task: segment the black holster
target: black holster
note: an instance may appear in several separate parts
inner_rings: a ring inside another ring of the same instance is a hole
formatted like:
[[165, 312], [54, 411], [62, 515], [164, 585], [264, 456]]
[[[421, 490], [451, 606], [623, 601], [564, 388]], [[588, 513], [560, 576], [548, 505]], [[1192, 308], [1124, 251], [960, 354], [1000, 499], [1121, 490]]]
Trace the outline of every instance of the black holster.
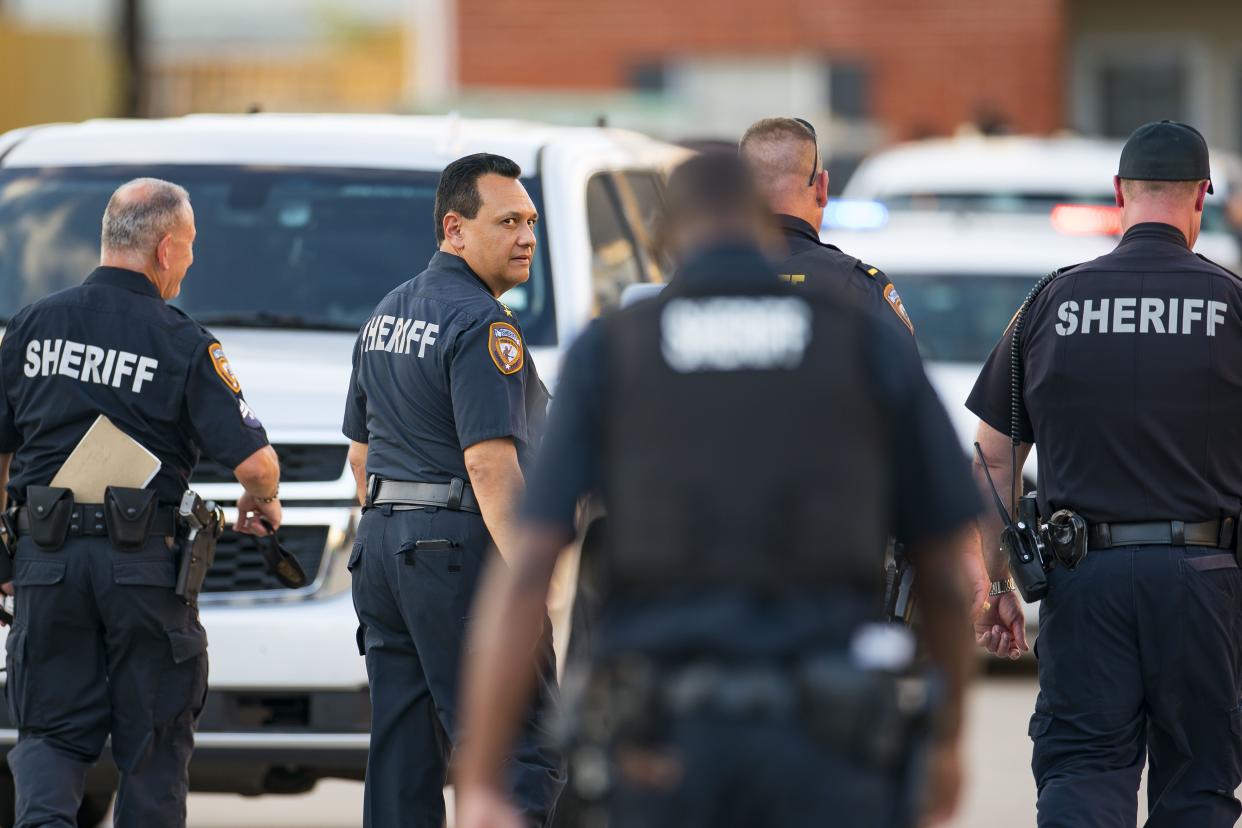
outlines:
[[157, 492], [152, 489], [140, 489], [109, 486], [106, 490], [104, 499], [107, 533], [112, 544], [118, 551], [127, 552], [139, 551], [145, 546], [158, 510]]
[[175, 594], [190, 606], [197, 606], [199, 596], [209, 570], [214, 562], [217, 537], [209, 532], [198, 531], [180, 541], [180, 555], [179, 568]]
[[14, 567], [13, 562], [16, 552], [18, 535], [17, 530], [16, 507], [11, 507], [0, 514], [0, 584], [7, 583], [13, 579]]
[[213, 563], [217, 541], [223, 531], [224, 522], [223, 511], [214, 503], [206, 503], [191, 489], [184, 493], [178, 512], [181, 525], [180, 558], [175, 594], [189, 606], [196, 607], [207, 574]]
[[74, 499], [72, 491], [66, 488], [30, 485], [26, 489], [26, 500], [25, 507], [30, 528], [29, 535], [37, 547], [43, 551], [52, 552], [62, 548], [68, 533], [74, 508]]
[[873, 770], [888, 771], [899, 769], [907, 759], [912, 744], [930, 728], [936, 705], [934, 686], [926, 676], [907, 676], [860, 669], [843, 659], [824, 658], [808, 662], [797, 673], [801, 711], [810, 728], [825, 744]]
[[914, 612], [914, 597], [913, 588], [915, 573], [909, 558], [905, 553], [904, 544], [894, 541], [889, 543], [888, 560], [885, 566], [885, 589], [883, 618], [888, 621], [907, 625], [911, 624]]

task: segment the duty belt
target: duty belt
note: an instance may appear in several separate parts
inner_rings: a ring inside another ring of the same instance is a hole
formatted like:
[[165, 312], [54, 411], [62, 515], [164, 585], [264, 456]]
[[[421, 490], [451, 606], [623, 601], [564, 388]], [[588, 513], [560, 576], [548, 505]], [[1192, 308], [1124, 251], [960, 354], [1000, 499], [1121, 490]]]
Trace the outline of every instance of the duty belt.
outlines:
[[[68, 532], [69, 536], [87, 536], [108, 537], [105, 519], [105, 507], [101, 504], [75, 504], [71, 514]], [[156, 513], [148, 534], [152, 536], [176, 536], [178, 522], [176, 510], [170, 507], [161, 507]], [[29, 507], [23, 506], [17, 509], [17, 531], [19, 536], [29, 535], [31, 528]]]
[[1231, 517], [1227, 519], [1198, 522], [1168, 521], [1093, 524], [1088, 527], [1089, 549], [1105, 549], [1129, 546], [1159, 545], [1212, 547], [1225, 549], [1233, 547], [1237, 521]]
[[480, 509], [471, 487], [458, 477], [447, 483], [384, 480], [373, 478], [369, 487], [371, 493], [369, 503], [376, 506], [391, 505], [399, 509], [403, 507], [408, 509], [428, 507], [436, 507], [480, 514]]

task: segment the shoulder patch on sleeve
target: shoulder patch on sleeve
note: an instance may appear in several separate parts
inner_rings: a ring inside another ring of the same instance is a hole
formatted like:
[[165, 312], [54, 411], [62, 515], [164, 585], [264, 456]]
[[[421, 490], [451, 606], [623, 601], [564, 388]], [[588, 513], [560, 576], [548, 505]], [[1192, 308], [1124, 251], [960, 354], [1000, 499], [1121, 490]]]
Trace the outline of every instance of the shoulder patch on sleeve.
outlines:
[[504, 322], [495, 322], [490, 325], [487, 345], [489, 354], [497, 368], [502, 374], [511, 375], [520, 371], [524, 364], [524, 344], [518, 331], [514, 325]]
[[915, 331], [911, 320], [894, 285], [889, 281], [883, 289], [883, 294], [884, 298], [890, 307], [897, 315], [909, 330], [912, 335]]
[[262, 424], [253, 411], [242, 397], [238, 396], [238, 401], [240, 414], [245, 425], [251, 428], [258, 429], [264, 428]]
[[215, 370], [222, 380], [235, 394], [240, 393], [241, 389], [240, 383], [236, 375], [233, 371], [220, 343], [216, 341], [211, 343], [208, 347], [208, 354]]

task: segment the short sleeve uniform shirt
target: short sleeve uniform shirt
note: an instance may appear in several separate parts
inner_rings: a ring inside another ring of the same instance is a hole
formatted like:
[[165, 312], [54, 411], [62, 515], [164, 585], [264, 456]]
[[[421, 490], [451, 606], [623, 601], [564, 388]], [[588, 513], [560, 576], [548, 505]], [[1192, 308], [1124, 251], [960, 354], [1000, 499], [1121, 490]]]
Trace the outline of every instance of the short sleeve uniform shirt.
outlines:
[[386, 295], [363, 327], [356, 343], [343, 427], [346, 437], [368, 445], [367, 473], [386, 479], [440, 483], [455, 478], [468, 479], [463, 453], [470, 446], [494, 438], [513, 438], [523, 466], [529, 463], [541, 435], [547, 395], [526, 346], [518, 320], [460, 257], [437, 251], [426, 270]]

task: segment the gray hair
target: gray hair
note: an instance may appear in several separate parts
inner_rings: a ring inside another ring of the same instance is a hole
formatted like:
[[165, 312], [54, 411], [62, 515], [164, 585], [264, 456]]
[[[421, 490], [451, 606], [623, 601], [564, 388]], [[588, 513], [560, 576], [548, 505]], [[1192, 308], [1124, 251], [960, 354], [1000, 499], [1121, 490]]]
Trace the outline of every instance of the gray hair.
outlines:
[[154, 251], [161, 239], [186, 218], [185, 212], [190, 205], [188, 192], [179, 185], [153, 178], [138, 178], [125, 183], [114, 192], [108, 203], [102, 220], [101, 245], [103, 249], [118, 252], [131, 252], [149, 255]]

